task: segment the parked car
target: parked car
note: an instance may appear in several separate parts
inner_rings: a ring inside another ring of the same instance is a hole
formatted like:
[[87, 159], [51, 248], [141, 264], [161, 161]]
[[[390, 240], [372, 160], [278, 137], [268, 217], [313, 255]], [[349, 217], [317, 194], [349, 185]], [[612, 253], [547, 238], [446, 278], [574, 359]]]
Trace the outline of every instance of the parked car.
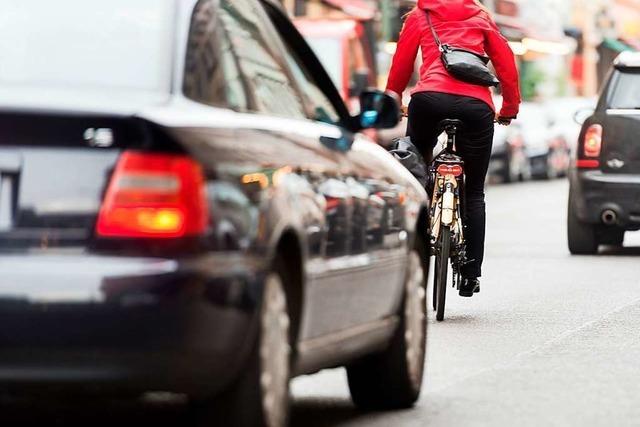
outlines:
[[120, 0], [98, 1], [69, 0], [32, 6], [20, 1], [4, 4], [7, 20], [0, 28], [4, 64], [0, 71], [0, 390], [16, 393], [66, 392], [136, 394], [152, 390], [188, 395], [202, 420], [211, 417], [213, 425], [286, 425], [289, 378], [331, 367], [346, 366], [354, 403], [366, 408], [394, 408], [412, 406], [421, 390], [425, 350], [425, 279], [428, 273], [427, 196], [416, 180], [385, 151], [358, 132], [363, 129], [395, 126], [400, 116], [395, 98], [378, 91], [361, 93], [361, 115], [351, 116], [326, 71], [275, 0]]
[[552, 132], [550, 117], [542, 104], [530, 102], [526, 102], [521, 104], [517, 120], [513, 121], [513, 125], [519, 128], [524, 142], [525, 152], [530, 164], [530, 173], [533, 178], [548, 179], [566, 175], [569, 166], [570, 152], [565, 140]]
[[544, 108], [549, 121], [549, 132], [551, 137], [559, 140], [568, 147], [570, 154], [576, 148], [581, 126], [575, 120], [575, 115], [578, 111], [586, 109], [594, 109], [597, 102], [597, 98], [589, 97], [560, 97], [550, 99], [543, 103]]
[[595, 111], [582, 125], [575, 157], [570, 170], [570, 187], [568, 209], [568, 245], [572, 254], [595, 254], [600, 244], [622, 245], [625, 232], [640, 229], [640, 157], [638, 134], [640, 130], [640, 57], [640, 53], [622, 53], [614, 62], [612, 71], [604, 86]]
[[514, 123], [508, 127], [497, 125], [495, 127], [492, 149], [489, 168], [489, 176], [498, 178], [500, 181], [508, 183], [519, 181], [525, 181], [531, 178], [531, 166], [527, 157], [525, 149], [524, 140], [521, 129]]

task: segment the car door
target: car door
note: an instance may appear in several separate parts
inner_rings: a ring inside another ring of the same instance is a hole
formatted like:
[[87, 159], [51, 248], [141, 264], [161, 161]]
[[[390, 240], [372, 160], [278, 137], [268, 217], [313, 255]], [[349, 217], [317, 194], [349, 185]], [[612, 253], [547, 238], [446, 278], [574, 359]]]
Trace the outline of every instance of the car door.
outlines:
[[[343, 153], [352, 143], [353, 135], [335, 125], [342, 117], [329, 103], [321, 110], [311, 111], [288, 68], [275, 31], [258, 2], [254, 0], [217, 0], [216, 19], [209, 31], [218, 32], [218, 46], [227, 49], [235, 62], [226, 66], [235, 68], [242, 81], [238, 87], [247, 97], [246, 105], [237, 105], [235, 113], [225, 113], [226, 136], [210, 129], [197, 129], [193, 132], [203, 143], [193, 144], [200, 157], [215, 157], [216, 175], [230, 182], [243, 182], [243, 192], [260, 208], [254, 251], [265, 252], [283, 226], [293, 225], [302, 235], [305, 255], [305, 270], [308, 274], [303, 305], [315, 313], [302, 333], [306, 336], [319, 336], [343, 329], [353, 323], [349, 310], [349, 291], [339, 285], [334, 293], [325, 285], [336, 279], [328, 271], [336, 270], [350, 253], [353, 210], [351, 188], [345, 178], [353, 175], [353, 166]], [[191, 28], [206, 28], [206, 24], [197, 22]], [[309, 120], [310, 115], [320, 115], [322, 120]], [[209, 8], [202, 7], [205, 18]], [[195, 44], [203, 37], [194, 37]], [[194, 100], [198, 94], [187, 95]], [[209, 0], [201, 0], [202, 4], [209, 4]], [[222, 85], [221, 91], [230, 90]], [[195, 89], [202, 86], [194, 82]]]
[[[317, 122], [328, 122], [331, 126], [322, 124], [319, 130], [341, 129], [342, 140], [333, 140], [328, 144], [339, 156], [346, 170], [340, 177], [330, 177], [317, 185], [327, 202], [327, 224], [336, 226], [329, 230], [327, 250], [325, 256], [310, 260], [307, 265], [309, 274], [305, 298], [306, 307], [302, 330], [302, 338], [312, 339], [331, 333], [378, 322], [394, 313], [400, 293], [406, 258], [406, 228], [401, 186], [395, 185], [388, 163], [378, 158], [390, 159], [383, 149], [361, 135], [355, 135], [349, 131], [351, 117], [330, 79], [295, 28], [273, 8], [270, 13], [282, 41], [283, 54], [311, 114], [310, 118]], [[339, 120], [328, 120], [326, 111], [334, 111], [340, 115]], [[319, 143], [327, 143], [327, 136], [320, 135]], [[318, 76], [323, 76], [325, 84], [317, 84]]]

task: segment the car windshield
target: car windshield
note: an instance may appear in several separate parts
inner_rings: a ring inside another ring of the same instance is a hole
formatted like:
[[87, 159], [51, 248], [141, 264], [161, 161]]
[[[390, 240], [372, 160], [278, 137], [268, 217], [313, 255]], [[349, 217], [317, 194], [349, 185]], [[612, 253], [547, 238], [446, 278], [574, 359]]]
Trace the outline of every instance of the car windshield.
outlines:
[[339, 90], [343, 90], [343, 84], [341, 76], [341, 72], [343, 67], [342, 52], [339, 39], [326, 37], [307, 37], [307, 41], [326, 70], [334, 83]]
[[617, 81], [612, 90], [609, 102], [609, 108], [620, 109], [640, 109], [640, 71], [621, 71], [618, 76]]
[[173, 24], [175, 12], [175, 0], [32, 0], [28, 1], [0, 0], [0, 89], [22, 87], [55, 89], [119, 89], [155, 92], [168, 92], [170, 86]]

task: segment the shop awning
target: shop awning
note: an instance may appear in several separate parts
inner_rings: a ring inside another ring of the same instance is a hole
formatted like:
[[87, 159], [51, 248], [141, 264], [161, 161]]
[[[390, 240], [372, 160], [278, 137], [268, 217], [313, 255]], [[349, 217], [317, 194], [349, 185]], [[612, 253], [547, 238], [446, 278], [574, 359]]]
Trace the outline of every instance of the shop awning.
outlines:
[[602, 46], [616, 52], [635, 51], [636, 49], [620, 40], [612, 38], [604, 38], [603, 43], [602, 41]]

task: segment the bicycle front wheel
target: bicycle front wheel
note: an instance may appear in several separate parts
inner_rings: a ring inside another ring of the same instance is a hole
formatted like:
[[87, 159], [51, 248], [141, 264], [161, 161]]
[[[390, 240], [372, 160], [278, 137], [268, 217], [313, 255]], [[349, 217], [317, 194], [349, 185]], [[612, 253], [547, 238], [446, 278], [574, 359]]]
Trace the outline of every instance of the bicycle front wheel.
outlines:
[[445, 304], [448, 272], [448, 268], [450, 252], [451, 236], [451, 231], [449, 226], [443, 226], [440, 233], [440, 252], [436, 258], [436, 270], [434, 276], [434, 298], [436, 313], [436, 320], [441, 322], [444, 318]]

